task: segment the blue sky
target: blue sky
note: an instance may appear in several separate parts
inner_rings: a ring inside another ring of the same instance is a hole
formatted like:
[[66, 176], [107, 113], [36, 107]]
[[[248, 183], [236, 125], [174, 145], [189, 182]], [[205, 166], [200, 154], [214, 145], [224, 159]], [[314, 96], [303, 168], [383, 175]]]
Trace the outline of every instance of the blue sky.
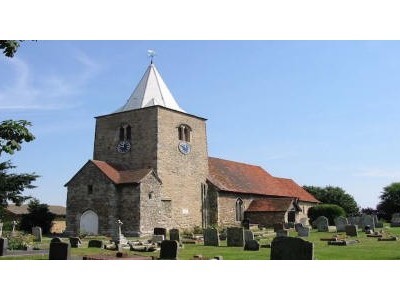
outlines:
[[19, 172], [34, 172], [40, 175], [36, 188], [27, 192], [47, 204], [65, 205], [66, 189], [63, 185], [92, 157], [95, 121], [94, 117], [112, 112], [125, 103], [148, 66], [147, 49], [154, 49], [157, 53], [155, 63], [164, 80], [181, 107], [189, 113], [207, 118], [208, 150], [211, 156], [259, 165], [275, 176], [291, 178], [301, 185], [340, 186], [353, 196], [361, 207], [376, 207], [383, 187], [400, 179], [400, 144], [397, 134], [400, 130], [398, 114], [400, 110], [400, 42], [396, 41], [44, 41], [24, 42], [13, 59], [0, 56], [0, 119], [26, 119], [33, 123], [32, 131], [38, 139], [23, 146], [23, 150], [10, 157]]

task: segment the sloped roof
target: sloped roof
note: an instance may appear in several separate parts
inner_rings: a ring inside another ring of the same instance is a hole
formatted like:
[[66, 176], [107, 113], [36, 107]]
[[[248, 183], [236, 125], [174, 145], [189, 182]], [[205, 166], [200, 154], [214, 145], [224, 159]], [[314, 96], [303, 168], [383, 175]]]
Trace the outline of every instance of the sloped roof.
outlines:
[[[17, 206], [13, 204], [9, 204], [6, 209], [12, 213], [16, 215], [28, 214], [28, 205], [26, 204], [20, 205], [22, 206]], [[54, 205], [48, 205], [49, 211], [54, 214], [57, 215], [66, 215], [66, 207]]]
[[252, 201], [246, 211], [247, 212], [267, 212], [265, 211], [272, 212], [286, 212], [289, 208], [293, 200], [291, 199], [280, 198], [278, 199], [271, 199], [265, 198], [267, 199], [257, 199]]
[[299, 186], [292, 180], [274, 177], [262, 168], [258, 166], [210, 157], [208, 158], [209, 167], [209, 173], [208, 180], [220, 190], [223, 191], [250, 194], [255, 194], [268, 196], [285, 197], [290, 197], [299, 198], [300, 200], [312, 202], [320, 202]]
[[146, 107], [158, 105], [182, 112], [184, 111], [178, 104], [174, 98], [172, 94], [163, 80], [157, 69], [153, 63], [151, 63], [145, 72], [142, 78], [127, 101], [125, 105], [120, 108], [115, 112], [120, 112], [143, 108]]

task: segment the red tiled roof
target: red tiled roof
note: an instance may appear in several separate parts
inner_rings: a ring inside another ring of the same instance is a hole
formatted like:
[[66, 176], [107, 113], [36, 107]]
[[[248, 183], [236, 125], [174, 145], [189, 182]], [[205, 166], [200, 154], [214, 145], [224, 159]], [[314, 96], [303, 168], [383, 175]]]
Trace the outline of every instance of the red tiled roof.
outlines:
[[116, 184], [133, 183], [138, 183], [153, 170], [151, 169], [127, 170], [120, 166], [113, 165], [109, 163], [102, 161], [94, 160], [90, 161], [97, 166], [111, 181]]
[[261, 199], [253, 200], [250, 204], [246, 211], [247, 212], [266, 212], [264, 211], [273, 212], [280, 212], [287, 211], [292, 203], [293, 199], [277, 198], [279, 199], [269, 199], [265, 198], [267, 199]]
[[282, 197], [294, 197], [304, 201], [315, 202], [319, 202], [312, 195], [308, 193], [299, 186], [291, 179], [275, 178], [259, 166], [252, 165], [210, 157], [208, 160], [209, 168], [209, 173], [208, 180], [222, 191], [226, 191], [240, 193]]
[[[28, 214], [28, 205], [26, 204], [19, 206], [13, 204], [9, 204], [5, 209], [16, 215]], [[50, 212], [55, 214], [56, 215], [66, 215], [66, 208], [62, 206], [50, 205], [48, 205], [48, 207]]]

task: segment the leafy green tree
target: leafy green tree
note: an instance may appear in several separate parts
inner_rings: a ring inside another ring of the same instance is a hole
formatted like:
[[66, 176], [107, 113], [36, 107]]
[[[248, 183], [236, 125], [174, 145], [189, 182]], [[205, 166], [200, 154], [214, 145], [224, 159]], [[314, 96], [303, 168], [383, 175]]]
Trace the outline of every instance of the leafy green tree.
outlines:
[[310, 208], [307, 213], [311, 223], [315, 220], [320, 216], [325, 216], [327, 219], [328, 217], [329, 225], [334, 225], [334, 219], [340, 216], [345, 216], [346, 214], [343, 208], [337, 205], [333, 204], [319, 204], [321, 205], [317, 205]]
[[395, 182], [383, 188], [383, 191], [380, 196], [381, 201], [379, 202], [377, 206], [378, 214], [382, 216], [385, 220], [390, 220], [393, 213], [399, 213], [400, 211], [400, 182]]
[[338, 187], [328, 186], [324, 187], [306, 186], [302, 187], [311, 194], [317, 199], [323, 203], [328, 204], [334, 204], [339, 206], [343, 208], [347, 215], [352, 215], [359, 214], [360, 209], [352, 196], [344, 191], [342, 188]]
[[32, 124], [25, 120], [17, 120], [19, 121], [11, 120], [5, 120], [0, 123], [0, 157], [3, 151], [9, 154], [14, 154], [14, 150], [20, 151], [22, 142], [29, 142], [35, 139], [34, 135], [29, 131], [28, 127], [32, 126]]
[[52, 223], [56, 216], [49, 211], [49, 206], [46, 204], [41, 204], [38, 199], [34, 199], [29, 202], [28, 207], [28, 214], [24, 214], [21, 219], [20, 229], [30, 233], [33, 226], [41, 226], [43, 233], [49, 233]]
[[20, 45], [20, 41], [14, 40], [0, 40], [0, 49], [2, 49], [5, 56], [9, 57], [13, 57], [17, 50]]

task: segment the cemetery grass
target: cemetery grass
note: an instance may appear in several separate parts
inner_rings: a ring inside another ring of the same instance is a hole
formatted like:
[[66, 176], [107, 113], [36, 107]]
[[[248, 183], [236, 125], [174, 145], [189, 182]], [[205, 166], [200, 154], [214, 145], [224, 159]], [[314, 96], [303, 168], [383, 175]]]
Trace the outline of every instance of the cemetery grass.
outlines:
[[[318, 232], [313, 229], [310, 233], [310, 237], [302, 238], [314, 243], [314, 256], [316, 260], [396, 260], [400, 259], [400, 240], [387, 242], [379, 241], [374, 237], [367, 237], [365, 233], [358, 231], [358, 237], [346, 237], [350, 240], [358, 240], [359, 243], [346, 246], [334, 246], [330, 245], [325, 241], [319, 239], [333, 237], [336, 233]], [[262, 248], [258, 251], [244, 251], [242, 247], [226, 247], [226, 241], [221, 241], [220, 247], [206, 246], [202, 244], [184, 244], [183, 248], [179, 249], [178, 260], [191, 260], [196, 255], [200, 255], [205, 259], [210, 259], [216, 256], [222, 256], [224, 260], [270, 260], [270, 248]], [[106, 237], [90, 237], [83, 240], [83, 245], [79, 248], [71, 248], [71, 253], [72, 259], [81, 259], [85, 255], [106, 255], [115, 257], [116, 251], [87, 247], [88, 239], [102, 239], [106, 241]], [[20, 260], [47, 260], [49, 255], [27, 255], [25, 256], [6, 256], [0, 257], [0, 260], [11, 260], [15, 259]], [[159, 257], [159, 251], [153, 252], [141, 252], [125, 250], [123, 252], [130, 256], [148, 256]], [[400, 228], [396, 228], [384, 227], [383, 232], [400, 238]], [[42, 243], [39, 245], [41, 249], [48, 249], [51, 238], [44, 238]], [[271, 243], [273, 237], [268, 237], [259, 241], [261, 245], [266, 245]], [[294, 231], [290, 231], [290, 236], [294, 237], [298, 234]], [[338, 234], [344, 237], [344, 232]], [[64, 241], [69, 241], [65, 237]]]

